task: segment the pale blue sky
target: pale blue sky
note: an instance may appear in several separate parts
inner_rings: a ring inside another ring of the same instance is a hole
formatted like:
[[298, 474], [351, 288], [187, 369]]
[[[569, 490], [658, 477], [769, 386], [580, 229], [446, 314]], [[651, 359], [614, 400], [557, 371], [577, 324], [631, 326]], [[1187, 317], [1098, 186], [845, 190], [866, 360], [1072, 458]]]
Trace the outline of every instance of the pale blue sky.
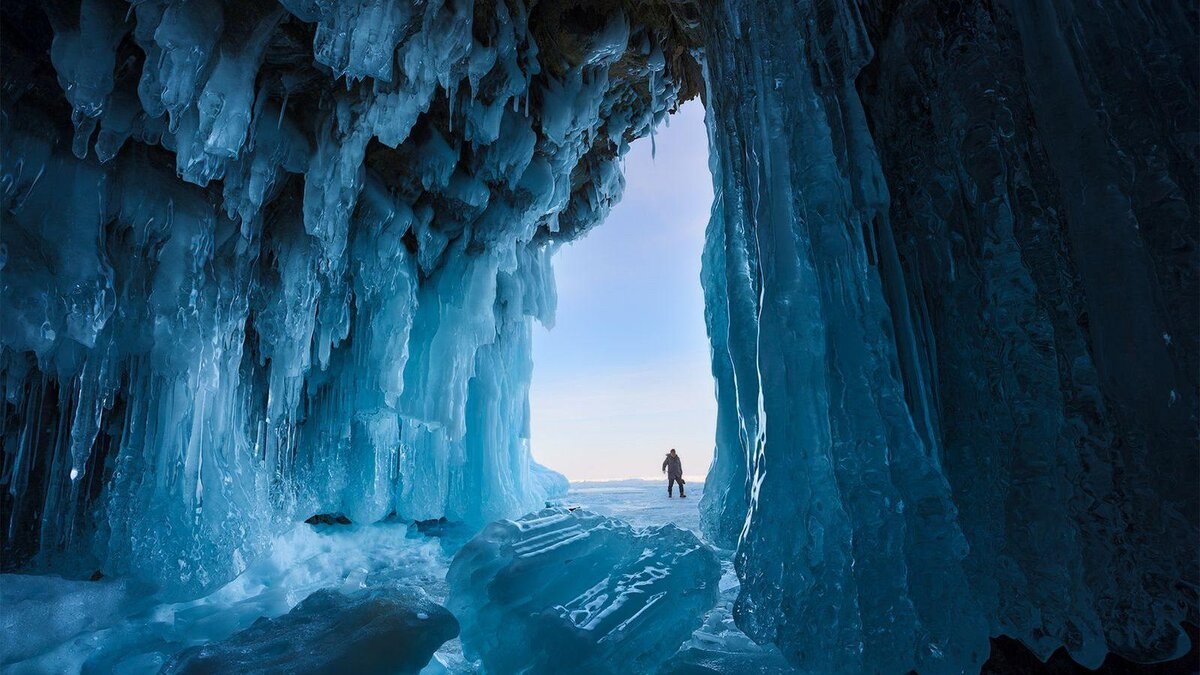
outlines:
[[557, 322], [551, 332], [535, 325], [533, 358], [535, 363], [531, 394], [532, 446], [535, 459], [577, 481], [658, 476], [663, 454], [674, 446], [682, 456], [686, 476], [702, 477], [711, 461], [716, 414], [700, 282], [700, 260], [712, 196], [703, 106], [693, 100], [655, 131], [656, 156], [652, 159], [650, 138], [635, 141], [625, 159], [625, 195], [606, 220], [583, 239], [560, 249], [554, 260], [558, 292]]

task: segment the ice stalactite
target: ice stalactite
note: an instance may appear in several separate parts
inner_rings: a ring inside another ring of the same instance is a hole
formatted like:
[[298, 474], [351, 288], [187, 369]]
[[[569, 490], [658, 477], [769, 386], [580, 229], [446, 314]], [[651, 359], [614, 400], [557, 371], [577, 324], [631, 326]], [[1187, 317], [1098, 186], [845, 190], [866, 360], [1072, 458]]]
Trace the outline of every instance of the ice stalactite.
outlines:
[[765, 7], [735, 0], [712, 7], [701, 22], [716, 195], [703, 265], [719, 407], [717, 457], [706, 487], [704, 522], [714, 540], [738, 547], [738, 624], [754, 638], [776, 642], [793, 664], [818, 672], [967, 672], [988, 657], [988, 635], [1013, 635], [1044, 659], [1062, 645], [1077, 661], [1095, 668], [1110, 651], [1143, 662], [1179, 657], [1189, 646], [1179, 624], [1197, 620], [1197, 306], [1195, 153], [1197, 20], [1196, 11], [1140, 4], [1118, 7], [1069, 2], [868, 5], [825, 1]]
[[554, 317], [551, 250], [599, 222], [623, 189], [618, 158], [681, 99], [696, 92], [695, 64], [685, 52], [662, 58], [678, 29], [670, 12], [638, 15], [615, 5], [569, 9], [513, 2], [266, 2], [86, 0], [5, 5], [3, 139], [3, 323], [5, 564], [143, 577], [182, 595], [209, 588], [239, 572], [279, 528], [315, 513], [342, 513], [355, 520], [452, 518], [477, 523], [538, 508], [565, 481], [533, 461], [529, 448], [530, 323]]

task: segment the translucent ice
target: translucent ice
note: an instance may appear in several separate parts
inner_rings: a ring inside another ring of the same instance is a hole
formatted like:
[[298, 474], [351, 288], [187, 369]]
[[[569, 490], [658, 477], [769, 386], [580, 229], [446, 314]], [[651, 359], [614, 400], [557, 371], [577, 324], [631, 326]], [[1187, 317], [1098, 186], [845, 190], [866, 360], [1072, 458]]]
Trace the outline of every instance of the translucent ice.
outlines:
[[489, 672], [651, 672], [671, 655], [699, 624], [702, 616], [717, 600], [720, 569], [715, 553], [690, 532], [672, 525], [635, 529], [622, 521], [579, 510], [558, 507], [489, 525], [454, 557], [447, 579], [451, 589], [447, 605], [461, 621], [465, 654], [479, 657]]
[[[39, 564], [73, 575], [138, 576], [184, 598], [205, 592], [241, 573], [275, 535], [314, 513], [344, 513], [354, 521], [452, 519], [477, 524], [535, 509], [564, 488], [565, 479], [533, 462], [529, 448], [530, 331], [533, 321], [552, 322], [555, 300], [550, 255], [558, 243], [594, 227], [621, 193], [619, 157], [678, 101], [683, 70], [697, 67], [690, 57], [650, 63], [675, 23], [599, 8], [560, 19], [601, 30], [577, 44], [537, 38], [525, 3], [498, 3], [474, 12], [470, 3], [380, 1], [252, 3], [95, 0], [53, 7], [18, 0], [4, 8], [5, 32], [25, 36], [4, 52], [5, 94], [0, 117], [3, 275], [0, 291], [0, 366], [5, 404], [3, 494], [5, 564]], [[554, 25], [565, 6], [536, 8], [543, 25]], [[660, 86], [652, 93], [643, 87], [652, 66]]]
[[353, 594], [381, 592], [384, 597], [419, 597], [423, 588], [437, 602], [445, 600], [444, 578], [450, 559], [438, 542], [420, 536], [406, 524], [383, 523], [372, 525], [311, 526], [304, 523], [273, 539], [266, 552], [234, 580], [201, 597], [179, 602], [128, 579], [68, 580], [53, 576], [0, 575], [4, 611], [0, 616], [4, 642], [0, 647], [0, 668], [12, 673], [155, 673], [175, 655], [195, 645], [224, 642], [261, 620], [286, 616], [298, 603], [323, 588]]
[[424, 667], [440, 644], [458, 635], [457, 622], [447, 610], [416, 591], [345, 594], [336, 590], [321, 590], [311, 595], [285, 615], [274, 619], [261, 619], [249, 628], [226, 639], [185, 650], [166, 663], [160, 672], [165, 674], [255, 672], [346, 672], [387, 675], [415, 674]]
[[[715, 195], [702, 272], [719, 405], [716, 460], [705, 487], [704, 522], [714, 540], [733, 547], [742, 586], [734, 614], [738, 625], [759, 642], [774, 642], [791, 663], [808, 672], [976, 672], [987, 657], [989, 633], [1015, 635], [1044, 659], [1061, 645], [1080, 663], [1097, 668], [1110, 650], [1145, 662], [1178, 657], [1189, 647], [1180, 624], [1197, 618], [1200, 499], [1193, 478], [1199, 474], [1196, 355], [1200, 353], [1194, 144], [1197, 127], [1197, 15], [1193, 8], [1048, 0], [1000, 4], [806, 2], [780, 3], [728, 0], [701, 8]], [[1185, 323], [1190, 347], [1176, 351], [1160, 338]], [[1182, 407], [1171, 392], [1192, 392]]]

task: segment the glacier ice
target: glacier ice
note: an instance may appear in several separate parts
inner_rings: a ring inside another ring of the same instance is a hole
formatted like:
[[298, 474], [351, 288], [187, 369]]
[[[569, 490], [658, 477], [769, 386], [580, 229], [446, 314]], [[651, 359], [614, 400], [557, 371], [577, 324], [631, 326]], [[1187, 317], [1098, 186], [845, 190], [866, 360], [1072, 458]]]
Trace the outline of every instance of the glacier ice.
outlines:
[[446, 577], [451, 591], [446, 604], [461, 622], [464, 653], [480, 659], [488, 672], [652, 672], [675, 652], [717, 600], [720, 565], [714, 552], [691, 532], [670, 524], [637, 529], [620, 520], [577, 509], [553, 507], [515, 519], [491, 523], [456, 554]]
[[336, 590], [324, 589], [310, 595], [284, 616], [273, 619], [260, 619], [251, 626], [227, 639], [184, 650], [165, 664], [160, 672], [169, 675], [193, 673], [268, 672], [334, 672], [377, 673], [381, 675], [415, 674], [423, 669], [441, 644], [457, 635], [458, 627], [455, 618], [444, 608], [416, 590], [405, 594], [379, 592], [350, 595]]
[[[601, 222], [623, 189], [621, 155], [684, 99], [703, 96], [716, 198], [706, 236], [702, 278], [718, 408], [715, 455], [701, 506], [708, 539], [735, 552], [740, 588], [732, 616], [738, 627], [806, 671], [960, 673], [980, 666], [992, 635], [1012, 635], [1043, 658], [1060, 646], [1089, 667], [1113, 652], [1140, 662], [1173, 658], [1189, 647], [1180, 623], [1198, 623], [1200, 292], [1196, 216], [1200, 12], [1183, 3], [1060, 0], [868, 3], [653, 0], [642, 3], [350, 0], [235, 3], [218, 0], [12, 0], [1, 5], [3, 96], [0, 106], [0, 386], [4, 404], [0, 482], [3, 568], [84, 578], [101, 569], [96, 610], [123, 605], [116, 584], [152, 582], [163, 602], [201, 599], [259, 563], [272, 542], [313, 513], [343, 513], [356, 523], [447, 519], [473, 526], [540, 508], [566, 484], [530, 456], [531, 322], [553, 323], [553, 251]], [[145, 629], [112, 615], [112, 645], [132, 645]], [[120, 661], [101, 649], [95, 668]], [[65, 616], [56, 631], [84, 630]]]

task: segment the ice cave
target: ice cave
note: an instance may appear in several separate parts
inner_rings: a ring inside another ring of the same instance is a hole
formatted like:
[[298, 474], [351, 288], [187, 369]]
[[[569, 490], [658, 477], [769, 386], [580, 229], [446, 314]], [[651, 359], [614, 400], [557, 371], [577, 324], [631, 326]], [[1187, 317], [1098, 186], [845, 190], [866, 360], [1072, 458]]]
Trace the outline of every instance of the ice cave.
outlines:
[[[1200, 7], [1163, 0], [8, 0], [0, 4], [0, 435], [0, 670], [5, 673], [879, 673], [1196, 672], [1200, 600]], [[693, 523], [655, 523], [574, 498], [566, 478], [534, 460], [530, 430], [531, 330], [555, 319], [554, 253], [602, 224], [624, 189], [623, 157], [689, 100], [704, 105], [714, 197], [700, 273], [717, 415], [711, 465]]]

